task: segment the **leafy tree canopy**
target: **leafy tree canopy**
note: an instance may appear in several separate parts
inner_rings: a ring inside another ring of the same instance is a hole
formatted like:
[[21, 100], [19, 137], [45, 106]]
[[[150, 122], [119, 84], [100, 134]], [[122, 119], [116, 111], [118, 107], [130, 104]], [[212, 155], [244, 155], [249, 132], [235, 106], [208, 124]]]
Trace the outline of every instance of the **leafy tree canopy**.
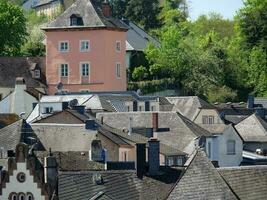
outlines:
[[4, 56], [7, 55], [15, 55], [19, 53], [21, 45], [24, 43], [27, 35], [26, 24], [26, 19], [23, 14], [23, 12], [21, 8], [4, 0], [0, 0], [0, 51], [0, 55]]

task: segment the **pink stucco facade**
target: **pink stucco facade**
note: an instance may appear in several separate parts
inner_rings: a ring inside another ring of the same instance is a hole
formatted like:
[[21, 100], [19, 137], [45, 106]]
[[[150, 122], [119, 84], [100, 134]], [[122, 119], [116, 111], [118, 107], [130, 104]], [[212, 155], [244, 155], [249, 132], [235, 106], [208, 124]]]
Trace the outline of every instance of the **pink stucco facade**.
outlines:
[[[48, 87], [48, 93], [53, 95], [56, 91], [56, 86], [60, 81], [64, 85], [63, 90], [70, 92], [81, 92], [82, 90], [97, 91], [126, 91], [126, 78], [125, 49], [126, 32], [124, 30], [110, 29], [97, 29], [93, 30], [87, 29], [75, 29], [77, 30], [68, 29], [66, 30], [50, 30], [45, 32], [46, 36], [46, 76]], [[81, 63], [89, 63], [89, 75], [84, 77], [81, 74]], [[89, 50], [85, 52], [80, 52], [80, 41], [89, 41]], [[59, 43], [63, 41], [68, 42], [69, 50], [65, 52], [61, 52], [59, 49]], [[61, 75], [61, 64], [68, 64], [68, 77], [62, 77]], [[119, 63], [120, 65], [120, 76], [119, 78], [116, 65]], [[116, 48], [116, 44], [120, 41], [120, 52]]]

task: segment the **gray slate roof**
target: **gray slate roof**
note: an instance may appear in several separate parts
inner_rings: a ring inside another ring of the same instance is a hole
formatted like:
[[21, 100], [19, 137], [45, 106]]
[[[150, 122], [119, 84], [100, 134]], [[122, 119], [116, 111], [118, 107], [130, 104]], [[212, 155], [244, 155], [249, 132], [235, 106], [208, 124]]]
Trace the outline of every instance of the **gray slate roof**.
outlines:
[[267, 122], [266, 122], [257, 115], [255, 114], [253, 114], [242, 121], [236, 125], [235, 124], [235, 129], [237, 130], [239, 134], [245, 142], [267, 142]]
[[[104, 170], [104, 166], [103, 163], [93, 161], [89, 161], [89, 153], [88, 151], [84, 152], [76, 151], [70, 151], [66, 152], [52, 152], [52, 154], [56, 159], [58, 166], [58, 170], [65, 171], [77, 171], [96, 170]], [[35, 154], [39, 159], [43, 164], [44, 162], [44, 157], [48, 156], [50, 152], [44, 151], [37, 151], [39, 152], [35, 152]]]
[[[81, 200], [90, 199], [95, 196], [97, 200], [101, 199], [136, 200], [142, 200], [165, 199], [169, 191], [178, 179], [180, 175], [181, 170], [164, 167], [165, 168], [161, 168], [162, 174], [157, 176], [150, 177], [145, 175], [142, 180], [137, 178], [135, 171], [130, 171], [126, 170], [122, 171], [105, 171], [93, 172], [89, 171], [85, 172], [60, 172], [59, 177], [58, 191], [60, 200]], [[103, 184], [98, 185], [94, 182], [93, 177], [96, 173], [100, 174], [103, 179]]]
[[[28, 58], [26, 57], [0, 57], [0, 87], [15, 87], [15, 81], [17, 77], [23, 77], [26, 83], [27, 87], [45, 87], [46, 82], [44, 74], [45, 70], [45, 58], [43, 57]], [[32, 78], [31, 74], [30, 69], [35, 62], [41, 70], [41, 79], [39, 80]]]
[[60, 0], [38, 0], [37, 2], [32, 4], [32, 8], [34, 8], [49, 4], [57, 2], [60, 3]]
[[173, 111], [177, 111], [179, 112], [186, 117], [191, 120], [194, 121], [195, 118], [200, 111], [200, 109], [215, 109], [215, 107], [200, 98], [196, 96], [183, 96], [179, 97], [166, 97], [169, 102], [173, 104], [174, 104]]
[[[129, 134], [122, 131], [120, 129], [114, 128], [106, 124], [102, 124], [100, 130], [99, 130], [102, 134], [104, 129], [105, 132], [109, 132], [109, 134], [112, 134], [116, 136], [110, 137], [111, 140], [114, 140], [115, 143], [122, 145], [130, 145], [128, 144], [134, 145], [137, 143], [147, 143], [149, 139], [150, 138], [145, 137], [140, 134], [133, 133], [129, 135]], [[178, 149], [162, 143], [160, 143], [160, 153], [167, 156], [174, 155], [181, 155], [183, 156], [187, 154]]]
[[[111, 18], [107, 18], [103, 16], [102, 10], [93, 4], [92, 0], [78, 0], [74, 3], [59, 16], [53, 21], [43, 28], [45, 30], [51, 29], [70, 28], [116, 28], [123, 29], [127, 32], [127, 27], [118, 20]], [[72, 15], [75, 14], [81, 16], [83, 20], [83, 25], [81, 26], [70, 26], [70, 16]]]
[[15, 150], [16, 146], [20, 141], [21, 143], [22, 137], [21, 137], [23, 130], [24, 122], [23, 120], [19, 120], [1, 129], [0, 130], [0, 146], [2, 149], [3, 147], [5, 151], [10, 150]]
[[218, 171], [222, 176], [227, 183], [238, 196], [240, 199], [245, 200], [265, 200], [267, 197], [267, 166], [243, 166], [241, 167], [240, 167], [218, 168]]
[[128, 29], [126, 37], [127, 39], [126, 46], [126, 50], [129, 51], [133, 51], [131, 50], [138, 51], [144, 51], [148, 44], [148, 43], [152, 43], [153, 45], [157, 47], [160, 46], [160, 43], [154, 38], [147, 33], [141, 28], [134, 23], [130, 21], [126, 20], [122, 20], [122, 22]]
[[199, 149], [194, 156], [194, 157], [182, 176], [182, 177], [177, 184], [173, 189], [168, 198], [168, 200], [196, 200], [203, 199], [207, 200], [224, 199], [230, 200], [234, 199], [238, 199], [225, 182], [216, 169], [208, 159], [204, 151]]
[[[170, 131], [164, 131], [155, 133], [161, 142], [161, 143], [173, 148], [187, 153], [191, 153], [191, 151], [185, 151], [185, 148], [193, 142], [196, 138], [204, 136], [212, 136], [212, 134], [207, 131], [199, 126], [180, 114], [175, 112], [158, 112], [159, 128], [170, 128]], [[129, 127], [129, 118], [132, 117], [132, 127], [135, 128], [141, 127], [142, 128], [152, 128], [152, 112], [129, 112], [125, 113], [98, 113], [97, 118], [103, 116], [104, 122], [110, 126], [115, 127], [122, 130], [123, 129]], [[132, 138], [133, 137], [138, 140], [142, 136], [139, 134], [132, 134]], [[121, 133], [127, 136], [127, 133]]]

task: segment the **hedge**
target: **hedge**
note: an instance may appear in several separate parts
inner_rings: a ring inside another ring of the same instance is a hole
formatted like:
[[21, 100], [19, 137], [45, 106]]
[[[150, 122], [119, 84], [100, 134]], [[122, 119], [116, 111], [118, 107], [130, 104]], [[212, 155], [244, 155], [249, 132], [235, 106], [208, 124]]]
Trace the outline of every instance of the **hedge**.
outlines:
[[167, 78], [164, 79], [147, 81], [133, 82], [128, 82], [128, 90], [131, 91], [136, 91], [139, 89], [140, 89], [142, 94], [146, 94], [156, 92], [162, 91], [168, 89], [178, 89], [178, 87], [175, 83], [175, 79]]

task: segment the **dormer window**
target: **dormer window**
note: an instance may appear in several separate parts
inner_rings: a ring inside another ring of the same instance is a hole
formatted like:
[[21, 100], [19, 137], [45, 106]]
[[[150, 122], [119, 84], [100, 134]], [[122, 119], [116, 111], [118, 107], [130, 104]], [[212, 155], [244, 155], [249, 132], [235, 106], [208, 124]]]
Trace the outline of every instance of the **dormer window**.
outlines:
[[40, 71], [41, 70], [38, 69], [34, 70], [34, 78], [35, 78], [39, 79], [40, 77]]
[[70, 16], [70, 26], [82, 26], [83, 25], [83, 21], [81, 16], [77, 14], [74, 14]]

